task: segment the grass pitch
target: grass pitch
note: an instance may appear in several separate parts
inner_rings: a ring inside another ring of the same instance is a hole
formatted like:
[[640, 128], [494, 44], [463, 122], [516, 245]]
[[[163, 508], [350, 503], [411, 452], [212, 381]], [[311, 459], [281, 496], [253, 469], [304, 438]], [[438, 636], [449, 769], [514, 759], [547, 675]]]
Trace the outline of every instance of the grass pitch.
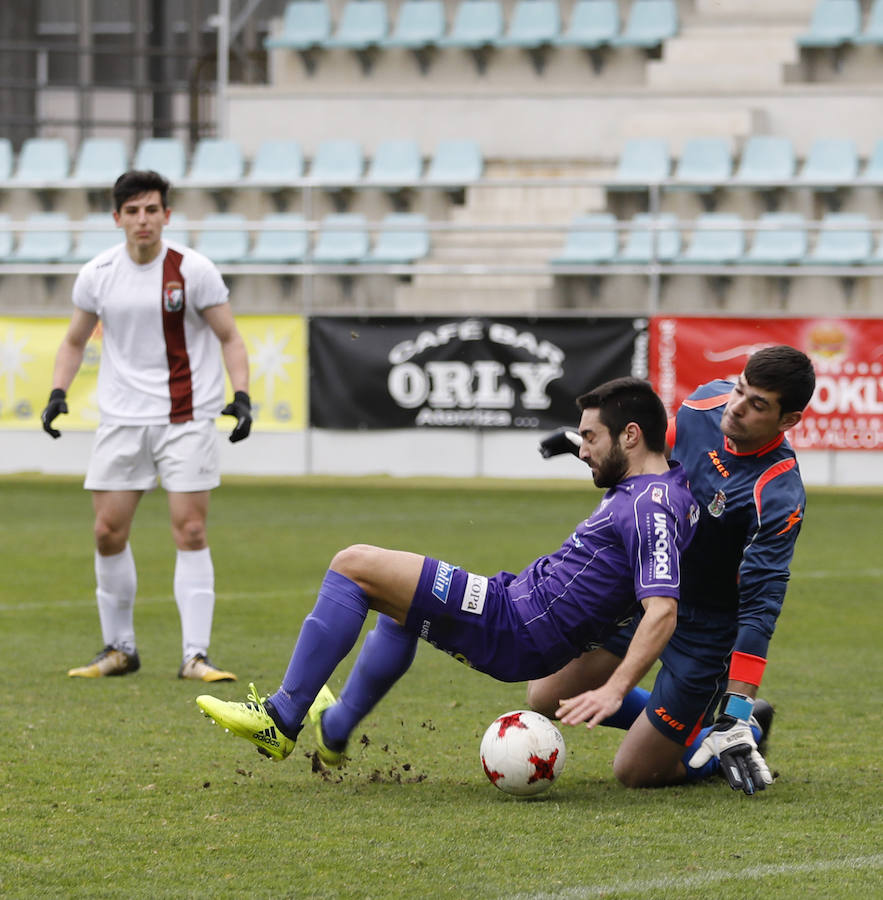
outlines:
[[[66, 669], [88, 660], [102, 645], [94, 602], [90, 498], [74, 480], [20, 477], [0, 479], [3, 573], [0, 579], [0, 682], [5, 690], [0, 710], [0, 895], [12, 897], [442, 897], [446, 898], [551, 897], [875, 898], [883, 895], [881, 804], [880, 621], [883, 595], [879, 545], [883, 492], [813, 491], [763, 689], [778, 711], [768, 759], [779, 777], [771, 788], [753, 800], [731, 792], [723, 781], [657, 790], [627, 791], [612, 776], [611, 763], [621, 732], [567, 728], [568, 763], [560, 781], [542, 800], [520, 801], [495, 791], [477, 763], [480, 736], [496, 714], [524, 705], [524, 686], [498, 684], [422, 644], [410, 673], [360, 726], [348, 769], [331, 774], [313, 771], [308, 730], [290, 759], [275, 765], [201, 716], [193, 701], [201, 687], [176, 679], [181, 635], [171, 587], [174, 554], [162, 491], [144, 497], [131, 539], [139, 574], [136, 626], [143, 669], [130, 677], [85, 681], [66, 678]], [[327, 564], [336, 549], [358, 540], [429, 553], [478, 571], [514, 570], [559, 543], [599, 499], [590, 484], [307, 480], [271, 482], [227, 480], [214, 497], [209, 525], [218, 589], [212, 655], [242, 680], [210, 689], [221, 697], [243, 699], [250, 679], [266, 694], [277, 686]], [[353, 657], [331, 680], [339, 690]]]

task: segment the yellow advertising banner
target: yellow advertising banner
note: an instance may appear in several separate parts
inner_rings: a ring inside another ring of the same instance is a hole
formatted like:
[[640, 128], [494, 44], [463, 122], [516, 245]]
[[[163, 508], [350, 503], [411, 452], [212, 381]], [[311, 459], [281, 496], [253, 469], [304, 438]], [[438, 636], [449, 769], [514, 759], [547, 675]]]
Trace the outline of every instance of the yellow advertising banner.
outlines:
[[[255, 431], [297, 431], [306, 428], [306, 403], [307, 353], [305, 320], [299, 316], [237, 316], [237, 324], [248, 348], [251, 373], [251, 392]], [[68, 325], [68, 319], [47, 318], [0, 317], [0, 429], [37, 429], [41, 427], [39, 416], [48, 398], [55, 354]], [[98, 370], [101, 354], [100, 324], [87, 346], [82, 366], [68, 393], [69, 414], [56, 419], [55, 426], [61, 429], [94, 431], [99, 419], [96, 395]], [[230, 421], [219, 420], [220, 427], [229, 429]], [[231, 400], [232, 391], [228, 382], [225, 395]]]

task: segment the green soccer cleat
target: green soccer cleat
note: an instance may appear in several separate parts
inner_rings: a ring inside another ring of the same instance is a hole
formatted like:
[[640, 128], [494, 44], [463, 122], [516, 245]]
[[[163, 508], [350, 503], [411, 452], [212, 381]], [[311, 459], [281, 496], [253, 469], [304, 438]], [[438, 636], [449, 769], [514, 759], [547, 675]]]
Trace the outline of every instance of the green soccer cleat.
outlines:
[[335, 703], [336, 699], [327, 685], [323, 686], [308, 711], [308, 717], [315, 730], [318, 757], [322, 764], [329, 768], [339, 768], [346, 762], [345, 749], [339, 750], [330, 749], [325, 742], [322, 730], [321, 720], [322, 714], [327, 708]]
[[285, 758], [294, 750], [295, 740], [283, 734], [264, 706], [264, 698], [260, 697], [253, 683], [251, 683], [248, 702], [224, 701], [209, 695], [201, 695], [195, 700], [201, 710], [216, 723], [235, 735], [243, 738], [255, 744], [261, 754], [278, 762]]

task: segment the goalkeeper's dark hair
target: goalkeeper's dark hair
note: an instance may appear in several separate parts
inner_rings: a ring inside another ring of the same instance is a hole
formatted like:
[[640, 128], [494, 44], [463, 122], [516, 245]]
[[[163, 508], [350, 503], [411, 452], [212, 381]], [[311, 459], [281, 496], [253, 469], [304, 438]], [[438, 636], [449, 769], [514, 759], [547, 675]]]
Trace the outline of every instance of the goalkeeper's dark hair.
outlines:
[[604, 383], [591, 391], [578, 397], [576, 402], [580, 409], [598, 409], [601, 423], [608, 428], [612, 439], [616, 440], [625, 427], [632, 421], [640, 427], [648, 450], [660, 453], [665, 451], [665, 438], [667, 426], [666, 408], [648, 381], [633, 377], [621, 377]]
[[129, 170], [119, 177], [115, 183], [112, 191], [114, 208], [118, 213], [128, 200], [152, 191], [159, 191], [163, 209], [168, 209], [168, 195], [171, 187], [170, 182], [157, 172], [150, 170]]
[[815, 389], [815, 374], [812, 362], [806, 354], [788, 345], [776, 345], [757, 350], [748, 360], [744, 369], [744, 376], [747, 383], [753, 387], [774, 392], [778, 394], [782, 414], [803, 410], [809, 402]]

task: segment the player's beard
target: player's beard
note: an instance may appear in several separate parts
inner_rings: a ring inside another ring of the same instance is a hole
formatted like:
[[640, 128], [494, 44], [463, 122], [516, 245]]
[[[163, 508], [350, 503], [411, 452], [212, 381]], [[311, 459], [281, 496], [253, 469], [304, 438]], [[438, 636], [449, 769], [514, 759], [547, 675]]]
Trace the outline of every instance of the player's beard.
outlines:
[[597, 487], [606, 488], [612, 487], [624, 479], [628, 471], [629, 462], [624, 452], [618, 443], [614, 443], [607, 455], [599, 462], [597, 470], [593, 475], [594, 482]]

